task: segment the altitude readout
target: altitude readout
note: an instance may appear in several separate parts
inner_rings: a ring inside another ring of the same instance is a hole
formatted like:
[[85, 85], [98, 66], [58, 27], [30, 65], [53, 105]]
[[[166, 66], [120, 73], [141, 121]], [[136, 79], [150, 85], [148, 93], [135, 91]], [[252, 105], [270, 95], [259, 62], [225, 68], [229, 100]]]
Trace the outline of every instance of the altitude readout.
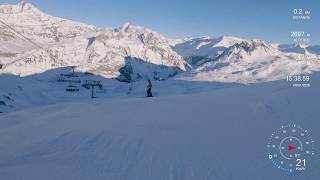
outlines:
[[290, 36], [295, 43], [306, 43], [310, 42], [311, 34], [304, 31], [291, 31], [290, 34]]

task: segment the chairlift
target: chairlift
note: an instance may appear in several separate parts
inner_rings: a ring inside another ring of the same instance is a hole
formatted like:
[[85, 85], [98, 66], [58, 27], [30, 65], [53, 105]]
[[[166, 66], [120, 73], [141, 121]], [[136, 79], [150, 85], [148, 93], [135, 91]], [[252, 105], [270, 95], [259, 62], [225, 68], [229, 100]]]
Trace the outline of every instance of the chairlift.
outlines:
[[79, 77], [75, 76], [71, 76], [68, 74], [60, 74], [58, 77], [57, 81], [62, 82], [78, 83], [81, 83], [81, 79]]
[[82, 86], [89, 89], [91, 86], [97, 86], [101, 88], [102, 86], [101, 81], [91, 80], [84, 80], [84, 84]]
[[76, 66], [71, 66], [70, 69], [71, 67], [72, 71], [66, 74], [60, 74], [57, 79], [57, 81], [62, 82], [78, 83], [81, 83], [81, 79], [80, 78], [75, 72], [75, 70]]
[[69, 85], [68, 87], [67, 85], [66, 91], [69, 92], [78, 92], [80, 90], [77, 86]]
[[[83, 85], [82, 86], [88, 89], [91, 89], [91, 98], [96, 98], [94, 94], [97, 93], [105, 93], [105, 91], [102, 84], [101, 85], [101, 81], [91, 80], [85, 80]], [[98, 88], [95, 88], [96, 87]]]

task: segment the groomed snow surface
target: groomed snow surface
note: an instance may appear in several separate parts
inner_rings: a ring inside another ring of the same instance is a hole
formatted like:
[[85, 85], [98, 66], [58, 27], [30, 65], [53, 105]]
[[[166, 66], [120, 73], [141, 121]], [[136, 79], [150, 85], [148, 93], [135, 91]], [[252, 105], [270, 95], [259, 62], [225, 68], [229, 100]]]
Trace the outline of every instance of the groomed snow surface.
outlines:
[[[273, 131], [283, 125], [296, 123], [310, 131], [316, 141], [320, 138], [319, 124], [319, 111], [320, 73], [311, 75], [311, 88], [295, 88], [285, 81], [277, 81], [252, 85], [230, 86], [226, 88], [211, 88], [211, 83], [194, 84], [194, 90], [191, 84], [178, 83], [173, 80], [156, 83], [154, 89], [158, 97], [146, 98], [137, 96], [112, 98], [104, 97], [49, 105], [25, 109], [0, 115], [0, 171], [1, 179], [8, 180], [141, 180], [318, 180], [320, 176], [318, 154], [308, 160], [307, 172], [290, 174], [277, 169], [267, 158], [267, 141]], [[189, 92], [180, 91], [184, 85], [188, 85]], [[179, 92], [178, 95], [170, 95], [170, 92]]]

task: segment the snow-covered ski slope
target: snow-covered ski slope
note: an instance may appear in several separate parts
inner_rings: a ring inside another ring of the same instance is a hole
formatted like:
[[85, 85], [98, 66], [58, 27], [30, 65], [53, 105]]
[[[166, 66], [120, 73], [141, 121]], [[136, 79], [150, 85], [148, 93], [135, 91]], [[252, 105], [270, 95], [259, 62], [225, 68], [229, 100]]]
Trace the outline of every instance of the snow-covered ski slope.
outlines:
[[8, 180], [154, 180], [318, 180], [320, 176], [320, 162], [317, 154], [308, 163], [307, 172], [290, 174], [277, 169], [267, 158], [267, 141], [273, 131], [283, 125], [296, 123], [309, 130], [316, 141], [320, 138], [319, 108], [320, 74], [316, 73], [311, 76], [311, 88], [293, 88], [285, 81], [277, 81], [237, 87], [211, 90], [206, 92], [149, 98], [103, 98], [92, 100], [56, 104], [13, 112], [0, 115], [0, 171], [1, 179]]
[[[70, 74], [70, 68], [59, 68], [44, 72], [45, 73], [35, 74], [31, 76], [21, 77], [9, 74], [0, 74], [0, 113], [5, 113], [30, 108], [52, 104], [63, 103], [75, 101], [86, 101], [90, 100], [92, 90], [84, 87], [85, 81], [88, 80], [100, 81], [105, 91], [104, 93], [99, 93], [95, 91], [95, 97], [100, 98], [106, 98], [110, 99], [117, 98], [122, 98], [143, 97], [146, 92], [146, 81], [141, 81], [129, 83], [120, 82], [115, 79], [110, 79], [91, 74], [91, 75], [85, 73], [77, 72], [76, 73], [81, 83], [62, 82], [57, 80], [61, 74]], [[214, 89], [228, 88], [229, 87], [240, 86], [240, 84], [232, 83], [217, 83], [219, 82], [212, 83], [189, 81], [177, 80], [172, 78], [164, 81], [153, 81], [154, 87], [153, 94], [156, 96], [172, 96], [182, 94], [190, 94], [199, 92], [203, 92]], [[71, 85], [79, 88], [79, 92], [66, 92], [66, 88]]]

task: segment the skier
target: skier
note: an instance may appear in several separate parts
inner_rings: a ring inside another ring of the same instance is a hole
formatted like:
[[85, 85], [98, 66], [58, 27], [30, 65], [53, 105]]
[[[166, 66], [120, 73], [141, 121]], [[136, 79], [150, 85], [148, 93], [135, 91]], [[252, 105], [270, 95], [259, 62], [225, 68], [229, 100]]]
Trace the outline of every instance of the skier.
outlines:
[[148, 80], [147, 89], [147, 97], [152, 97], [152, 91], [151, 93], [152, 85], [151, 80]]

